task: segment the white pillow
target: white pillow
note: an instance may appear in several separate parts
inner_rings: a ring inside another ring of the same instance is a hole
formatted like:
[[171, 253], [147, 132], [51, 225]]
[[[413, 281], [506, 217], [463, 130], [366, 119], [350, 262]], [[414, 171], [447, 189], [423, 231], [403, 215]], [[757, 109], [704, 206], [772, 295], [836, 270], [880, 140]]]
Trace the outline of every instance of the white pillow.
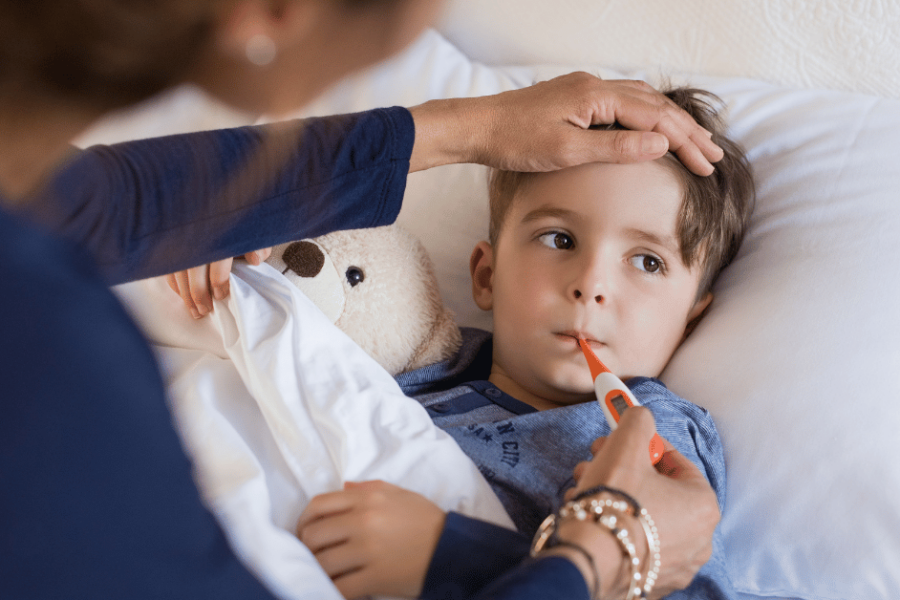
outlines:
[[[729, 571], [738, 590], [744, 594], [812, 599], [895, 599], [900, 597], [900, 472], [894, 461], [894, 441], [900, 428], [900, 312], [895, 307], [900, 291], [900, 174], [894, 143], [900, 132], [900, 102], [838, 92], [794, 91], [750, 80], [671, 77], [675, 83], [688, 81], [717, 93], [727, 102], [734, 137], [745, 146], [754, 165], [759, 197], [751, 229], [737, 259], [718, 281], [713, 308], [662, 376], [676, 392], [711, 410], [723, 439], [728, 467], [728, 499], [721, 526], [725, 535]], [[420, 237], [432, 255], [445, 297], [463, 324], [489, 326], [490, 320], [471, 302], [467, 263], [472, 246], [486, 234], [487, 214], [484, 168], [459, 164], [412, 175], [400, 221]], [[488, 68], [471, 61], [435, 33], [429, 33], [399, 59], [342, 84], [305, 112], [323, 114], [391, 104], [413, 105], [434, 97], [492, 93], [572, 70], [564, 67]], [[616, 74], [597, 68], [587, 69], [608, 77]]]
[[562, 3], [534, 0], [448, 0], [446, 14], [440, 26], [442, 33], [468, 56], [491, 65], [551, 63], [556, 64], [600, 64], [621, 70], [676, 71], [723, 77], [747, 77], [791, 87], [838, 89], [900, 99], [900, 4], [895, 0], [867, 0], [861, 3], [842, 0], [683, 0], [678, 2], [619, 0], [566, 0]]

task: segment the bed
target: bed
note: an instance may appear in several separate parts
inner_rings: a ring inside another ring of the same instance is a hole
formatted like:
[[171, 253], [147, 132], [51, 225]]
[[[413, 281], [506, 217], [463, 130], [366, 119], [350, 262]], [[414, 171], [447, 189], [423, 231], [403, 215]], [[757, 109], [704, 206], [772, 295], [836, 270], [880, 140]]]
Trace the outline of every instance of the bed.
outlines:
[[[399, 57], [343, 82], [302, 112], [301, 116], [351, 111], [391, 104], [412, 105], [431, 98], [495, 93], [580, 68], [603, 76], [689, 83], [712, 90], [724, 100], [733, 137], [744, 145], [755, 168], [759, 199], [747, 238], [736, 260], [717, 282], [713, 307], [661, 377], [677, 393], [711, 410], [722, 436], [728, 468], [728, 495], [722, 521], [730, 575], [742, 599], [895, 600], [900, 597], [900, 473], [896, 459], [900, 427], [900, 166], [895, 141], [900, 135], [900, 4], [890, 1], [787, 0], [686, 2], [602, 0], [452, 0], [435, 30], [428, 31]], [[400, 223], [422, 239], [434, 260], [443, 295], [462, 325], [490, 326], [470, 301], [467, 264], [470, 248], [486, 235], [485, 169], [461, 164], [411, 175]], [[257, 495], [252, 506], [240, 504], [229, 487], [239, 460], [198, 462], [198, 481], [244, 558], [284, 598], [326, 598], [335, 595], [325, 582], [291, 568], [291, 561], [308, 559], [284, 531], [289, 514], [274, 518]], [[181, 89], [100, 124], [78, 142], [85, 144], [246, 123], [248, 118], [217, 105], [194, 89]], [[176, 410], [186, 446], [197, 457], [209, 433], [196, 413]], [[141, 321], [152, 331], [147, 282], [120, 290]], [[469, 505], [473, 513], [494, 514], [495, 506], [479, 505], [471, 497], [446, 500]], [[190, 345], [156, 332], [158, 346]], [[255, 277], [248, 269], [242, 280], [252, 295]], [[271, 527], [271, 537], [259, 533], [262, 522]], [[222, 508], [225, 496], [239, 508]]]

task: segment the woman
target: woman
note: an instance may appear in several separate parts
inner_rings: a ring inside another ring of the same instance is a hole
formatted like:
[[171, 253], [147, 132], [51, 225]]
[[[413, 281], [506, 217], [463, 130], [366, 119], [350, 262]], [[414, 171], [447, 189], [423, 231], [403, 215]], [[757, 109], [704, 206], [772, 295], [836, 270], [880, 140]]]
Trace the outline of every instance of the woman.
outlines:
[[[163, 384], [147, 344], [106, 285], [182, 270], [333, 228], [385, 224], [397, 217], [407, 172], [447, 163], [471, 161], [509, 169], [547, 170], [594, 160], [646, 160], [672, 150], [695, 171], [708, 174], [720, 153], [696, 124], [645, 85], [575, 75], [497, 97], [448, 101], [279, 126], [201, 133], [74, 153], [67, 142], [106, 112], [137, 102], [171, 85], [189, 80], [242, 110], [276, 113], [301, 106], [343, 75], [392, 54], [412, 40], [433, 17], [439, 2], [420, 0], [37, 0], [0, 5], [0, 309], [4, 315], [0, 343], [0, 387], [5, 415], [0, 428], [0, 556], [0, 592], [13, 598], [271, 598], [233, 555], [213, 517], [203, 508], [166, 408]], [[653, 430], [652, 419], [636, 410], [582, 473], [582, 489], [602, 482], [633, 494], [655, 513], [667, 563], [655, 590], [673, 589], [692, 575], [708, 547], [717, 517], [714, 497], [690, 476], [635, 467], [643, 444], [631, 441]], [[583, 549], [560, 545], [488, 594], [499, 599], [521, 580], [538, 587], [563, 583], [585, 595], [600, 571], [603, 590], [624, 588], [619, 549], [590, 523], [563, 521], [559, 538]], [[642, 132], [587, 132], [588, 124], [615, 120]]]

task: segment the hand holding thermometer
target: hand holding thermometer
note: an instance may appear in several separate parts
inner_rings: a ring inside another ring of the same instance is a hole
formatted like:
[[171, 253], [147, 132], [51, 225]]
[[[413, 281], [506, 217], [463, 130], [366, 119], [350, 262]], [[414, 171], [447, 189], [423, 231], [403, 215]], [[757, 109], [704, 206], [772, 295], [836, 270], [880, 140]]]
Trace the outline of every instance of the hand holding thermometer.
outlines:
[[[584, 339], [578, 339], [578, 344], [587, 360], [594, 383], [596, 397], [602, 408], [607, 421], [611, 429], [615, 430], [622, 414], [628, 407], [640, 405], [627, 386], [602, 363]], [[662, 438], [655, 432], [650, 442], [649, 452], [652, 464], [656, 465], [662, 457], [665, 450]]]

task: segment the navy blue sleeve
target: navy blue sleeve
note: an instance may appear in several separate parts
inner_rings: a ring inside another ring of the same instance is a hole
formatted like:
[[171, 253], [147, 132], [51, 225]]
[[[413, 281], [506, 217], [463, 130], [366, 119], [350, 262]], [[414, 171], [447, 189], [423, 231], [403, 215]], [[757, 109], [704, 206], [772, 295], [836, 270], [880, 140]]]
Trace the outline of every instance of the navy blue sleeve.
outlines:
[[0, 314], [0, 407], [0, 598], [22, 600], [43, 599], [91, 600], [120, 598], [132, 600], [272, 600], [272, 596], [235, 557], [221, 528], [201, 501], [192, 478], [191, 465], [180, 444], [165, 401], [163, 384], [149, 348], [121, 305], [99, 278], [86, 254], [76, 246], [16, 225], [0, 210]]
[[568, 600], [589, 599], [589, 591], [582, 575], [574, 564], [562, 557], [550, 557], [534, 560], [529, 559], [530, 539], [515, 531], [450, 511], [427, 573], [421, 600], [525, 600], [555, 598], [564, 598]]
[[570, 560], [557, 556], [551, 556], [525, 561], [514, 569], [505, 573], [470, 600], [543, 600], [554, 599], [577, 600], [591, 600], [588, 587], [578, 568]]
[[443, 531], [429, 566], [421, 599], [426, 600], [463, 600], [471, 597], [479, 590], [505, 572], [518, 565], [529, 555], [530, 540], [519, 533], [497, 525], [450, 511], [447, 517]]
[[168, 273], [304, 237], [314, 237], [332, 231], [390, 224], [397, 217], [405, 188], [414, 137], [413, 119], [406, 109], [394, 107], [362, 113], [171, 136], [90, 148], [77, 154], [34, 205], [41, 213], [32, 217], [55, 232], [89, 249], [108, 283], [113, 284]]

